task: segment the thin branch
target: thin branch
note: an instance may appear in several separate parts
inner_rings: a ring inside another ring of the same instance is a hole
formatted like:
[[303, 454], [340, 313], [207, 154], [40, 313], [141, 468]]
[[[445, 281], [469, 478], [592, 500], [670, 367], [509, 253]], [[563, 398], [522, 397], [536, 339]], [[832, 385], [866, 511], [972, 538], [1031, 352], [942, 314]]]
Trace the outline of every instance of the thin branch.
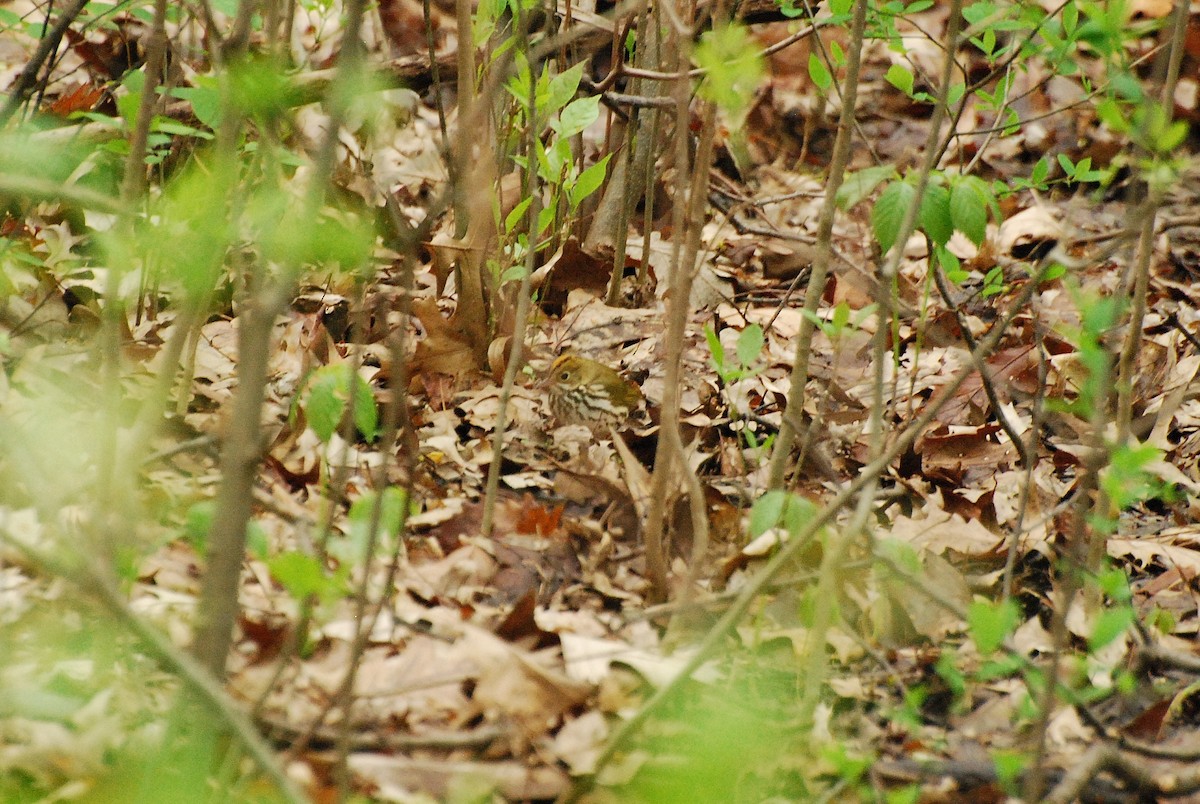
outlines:
[[0, 127], [5, 126], [28, 97], [37, 84], [37, 76], [45, 62], [56, 52], [66, 31], [86, 7], [88, 0], [73, 0], [72, 4], [65, 9], [57, 22], [41, 40], [35, 52], [18, 77], [12, 88], [4, 105], [0, 110]]
[[225, 725], [262, 771], [276, 786], [287, 802], [302, 804], [308, 800], [284, 773], [271, 748], [262, 738], [253, 723], [235, 703], [229, 699], [219, 683], [194, 659], [179, 649], [163, 634], [130, 609], [128, 603], [108, 576], [85, 562], [69, 565], [3, 533], [0, 538], [18, 550], [44, 575], [68, 580], [85, 596], [95, 598], [108, 613], [135, 636], [146, 651], [159, 665], [176, 676], [215, 720]]
[[853, 133], [865, 26], [865, 4], [856, 4], [851, 36], [846, 48], [848, 56], [844, 84], [842, 107], [825, 190], [825, 197], [818, 225], [816, 251], [805, 299], [804, 311], [797, 336], [789, 391], [781, 429], [773, 450], [769, 467], [769, 487], [776, 490], [783, 487], [788, 460], [797, 437], [804, 429], [799, 412], [803, 410], [809, 372], [809, 364], [815, 327], [814, 321], [828, 277], [832, 251], [832, 234], [837, 208], [837, 195], [849, 163]]

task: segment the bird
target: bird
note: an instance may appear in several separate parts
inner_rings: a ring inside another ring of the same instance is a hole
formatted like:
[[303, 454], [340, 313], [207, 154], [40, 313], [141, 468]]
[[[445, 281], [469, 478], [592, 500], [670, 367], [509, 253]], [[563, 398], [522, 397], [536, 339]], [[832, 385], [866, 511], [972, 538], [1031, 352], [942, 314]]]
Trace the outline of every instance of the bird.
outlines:
[[643, 403], [644, 397], [638, 385], [623, 376], [616, 370], [602, 363], [571, 353], [560, 355], [551, 365], [544, 383], [549, 395], [551, 410], [562, 424], [583, 424], [595, 432], [606, 433], [612, 428], [619, 428], [629, 420], [631, 414]]

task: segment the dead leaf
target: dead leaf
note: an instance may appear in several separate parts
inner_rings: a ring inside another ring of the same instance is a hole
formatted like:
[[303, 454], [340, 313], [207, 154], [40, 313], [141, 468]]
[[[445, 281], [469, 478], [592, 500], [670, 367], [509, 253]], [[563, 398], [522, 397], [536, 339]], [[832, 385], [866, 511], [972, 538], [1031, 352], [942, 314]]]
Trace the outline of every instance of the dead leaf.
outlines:
[[412, 367], [413, 373], [424, 372], [460, 377], [478, 369], [471, 343], [454, 321], [444, 317], [435, 301], [425, 299], [413, 301], [413, 312], [424, 328], [426, 334], [417, 344]]
[[992, 532], [977, 521], [969, 521], [955, 514], [951, 514], [928, 504], [922, 512], [911, 517], [900, 515], [893, 522], [888, 536], [939, 555], [949, 550], [962, 555], [974, 556], [994, 555], [1003, 544], [1003, 537]]
[[515, 647], [485, 631], [468, 626], [460, 642], [466, 653], [476, 664], [479, 673], [472, 698], [486, 710], [508, 717], [519, 726], [525, 738], [531, 740], [538, 738], [557, 724], [561, 715], [583, 701], [593, 689], [592, 685], [574, 681], [551, 667], [546, 654], [533, 654]]

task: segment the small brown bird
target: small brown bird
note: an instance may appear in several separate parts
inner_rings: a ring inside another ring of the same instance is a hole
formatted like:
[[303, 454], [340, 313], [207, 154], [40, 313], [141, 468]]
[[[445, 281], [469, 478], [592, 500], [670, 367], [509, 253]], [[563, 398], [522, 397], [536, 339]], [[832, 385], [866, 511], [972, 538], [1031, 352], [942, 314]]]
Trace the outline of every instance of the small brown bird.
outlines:
[[604, 364], [573, 354], [564, 354], [556, 359], [549, 370], [545, 383], [549, 393], [551, 408], [557, 418], [564, 424], [583, 424], [595, 431], [605, 432], [610, 428], [622, 426], [643, 400], [643, 394], [638, 386]]

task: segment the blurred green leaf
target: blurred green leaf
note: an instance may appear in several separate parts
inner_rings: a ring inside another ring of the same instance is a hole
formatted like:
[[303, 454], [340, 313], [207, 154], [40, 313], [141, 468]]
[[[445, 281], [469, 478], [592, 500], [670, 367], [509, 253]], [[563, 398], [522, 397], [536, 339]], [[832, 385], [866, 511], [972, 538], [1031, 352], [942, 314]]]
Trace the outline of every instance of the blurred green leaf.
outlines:
[[839, 188], [837, 195], [837, 205], [844, 210], [849, 210], [872, 192], [881, 182], [897, 177], [896, 169], [890, 165], [884, 165], [864, 169], [848, 174]]
[[742, 25], [732, 24], [705, 33], [695, 51], [695, 61], [706, 73], [699, 89], [701, 95], [715, 104], [731, 117], [738, 118], [747, 110], [765, 75], [764, 62], [757, 44]]
[[913, 95], [914, 81], [914, 77], [911, 71], [902, 65], [898, 64], [894, 64], [889, 67], [885, 76], [886, 80], [895, 87], [910, 97]]
[[581, 173], [570, 189], [568, 201], [573, 211], [577, 209], [580, 203], [598, 189], [603, 182], [606, 175], [606, 169], [613, 154], [609, 153]]
[[[539, 92], [537, 102], [539, 106], [538, 115], [548, 116], [557, 112], [569, 103], [576, 93], [583, 74], [584, 64], [580, 62], [550, 79], [547, 85], [545, 95]], [[528, 94], [523, 98], [518, 99], [527, 103]], [[599, 97], [593, 99], [598, 103]]]
[[330, 549], [339, 560], [349, 562], [352, 566], [361, 567], [366, 559], [370, 541], [372, 519], [376, 504], [380, 505], [377, 539], [379, 544], [390, 545], [399, 536], [408, 512], [407, 496], [402, 489], [391, 485], [384, 491], [381, 502], [377, 503], [378, 495], [374, 492], [368, 492], [353, 502], [348, 515], [349, 529], [346, 538], [337, 541]]
[[975, 245], [981, 245], [986, 237], [988, 202], [985, 188], [982, 182], [975, 180], [959, 180], [954, 182], [950, 191], [949, 208], [954, 229], [963, 232]]
[[947, 243], [953, 234], [953, 228], [950, 198], [950, 191], [943, 185], [931, 180], [927, 185], [923, 196], [918, 220], [921, 227], [934, 243], [940, 245]]
[[329, 597], [331, 580], [325, 573], [315, 556], [293, 550], [271, 558], [266, 563], [272, 575], [295, 600], [304, 600], [310, 597], [321, 599]]
[[757, 361], [761, 354], [765, 344], [765, 336], [761, 326], [752, 323], [746, 326], [738, 336], [736, 348], [739, 362], [744, 367], [750, 366]]
[[822, 61], [815, 52], [809, 54], [808, 69], [809, 75], [815, 85], [820, 91], [825, 92], [832, 86], [833, 80], [831, 74]]
[[916, 189], [905, 181], [895, 181], [888, 185], [877, 200], [872, 211], [872, 225], [882, 253], [886, 254], [895, 244], [905, 213], [915, 201]]
[[324, 366], [312, 373], [307, 384], [304, 409], [308, 424], [321, 440], [326, 443], [330, 441], [344, 417], [352, 386], [354, 390], [353, 416], [356, 429], [370, 442], [378, 436], [378, 414], [373, 394], [366, 382], [358, 377], [351, 383], [351, 369], [348, 362]]
[[582, 132], [599, 118], [599, 96], [590, 96], [571, 101], [560, 113], [557, 129], [559, 137], [572, 137]]
[[1019, 611], [1012, 599], [1000, 602], [974, 601], [968, 611], [968, 627], [970, 635], [981, 655], [988, 656], [996, 651], [1013, 632], [1019, 620]]
[[1088, 638], [1088, 647], [1093, 653], [1102, 649], [1110, 644], [1126, 632], [1133, 623], [1133, 610], [1127, 605], [1119, 605], [1102, 610], [1094, 619], [1091, 633]]

